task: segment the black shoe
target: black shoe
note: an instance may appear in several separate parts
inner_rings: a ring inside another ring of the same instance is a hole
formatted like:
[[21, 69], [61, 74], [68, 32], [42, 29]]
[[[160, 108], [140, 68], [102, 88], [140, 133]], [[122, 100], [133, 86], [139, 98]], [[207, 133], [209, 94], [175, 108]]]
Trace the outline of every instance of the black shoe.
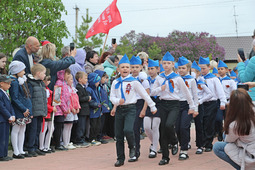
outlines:
[[218, 137], [218, 141], [223, 141], [223, 137], [222, 133], [219, 133]]
[[160, 154], [162, 153], [162, 149], [161, 148], [156, 152]]
[[55, 150], [62, 151], [67, 151], [69, 149], [67, 149], [63, 146], [62, 145], [60, 146], [55, 148]]
[[165, 165], [169, 163], [169, 160], [165, 159], [161, 159], [163, 160], [160, 160], [159, 165]]
[[28, 155], [32, 157], [37, 157], [39, 155], [34, 151], [28, 151]]
[[17, 155], [13, 154], [13, 158], [18, 159], [23, 159], [26, 158], [22, 155], [21, 154]]
[[135, 156], [133, 157], [132, 157], [127, 161], [130, 162], [135, 162], [139, 159]]
[[13, 158], [8, 156], [6, 157], [5, 158], [9, 160], [13, 160]]
[[98, 141], [102, 143], [100, 144], [105, 144], [109, 143], [105, 140], [102, 140]]
[[25, 156], [23, 157], [32, 157], [30, 154], [26, 153], [21, 155]]
[[195, 154], [202, 154], [203, 153], [203, 149], [202, 148], [198, 148]]
[[172, 145], [172, 150], [171, 148], [172, 154], [172, 155], [176, 155], [178, 152], [178, 144], [174, 144], [176, 145]]
[[42, 152], [38, 149], [35, 151], [39, 156], [45, 156], [46, 154]]
[[205, 148], [205, 152], [211, 152], [212, 150], [212, 148]]
[[179, 156], [179, 160], [185, 160], [189, 158], [188, 154], [182, 153], [180, 153]]
[[11, 160], [7, 157], [2, 157], [1, 156], [0, 161], [8, 161]]
[[55, 148], [56, 147], [52, 146], [49, 148], [49, 152], [50, 150], [53, 154], [55, 152]]
[[49, 150], [45, 150], [47, 149], [43, 150], [41, 150], [39, 151], [46, 154], [51, 153], [53, 153]]
[[151, 151], [149, 155], [149, 158], [155, 158], [157, 155], [158, 154], [154, 151]]
[[115, 167], [119, 167], [123, 165], [124, 165], [124, 161], [117, 160], [117, 161], [114, 165]]
[[134, 147], [130, 149], [129, 152], [129, 157], [131, 158], [135, 156], [136, 156], [136, 151], [135, 147]]

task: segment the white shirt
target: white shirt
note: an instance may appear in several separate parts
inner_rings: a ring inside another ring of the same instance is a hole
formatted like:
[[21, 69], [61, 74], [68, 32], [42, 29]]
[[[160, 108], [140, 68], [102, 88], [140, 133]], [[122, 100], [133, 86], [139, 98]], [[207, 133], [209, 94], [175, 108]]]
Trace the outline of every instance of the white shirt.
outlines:
[[[185, 83], [187, 87], [188, 88], [193, 100], [195, 107], [195, 111], [198, 111], [198, 100], [197, 87], [196, 80], [193, 78], [189, 79], [185, 79], [185, 82], [187, 82], [187, 84]], [[180, 101], [185, 101], [187, 100], [185, 96], [187, 95], [183, 94], [183, 91], [180, 91], [179, 96], [180, 94]]]
[[31, 53], [30, 55], [28, 55], [29, 62], [30, 66], [31, 69], [33, 65], [33, 57]]
[[[203, 104], [203, 102], [208, 101], [213, 97], [211, 90], [209, 89], [207, 85], [203, 84], [199, 84], [198, 87], [198, 97], [199, 104]], [[200, 88], [201, 86], [201, 89], [199, 89]]]
[[9, 96], [6, 91], [1, 88], [0, 88], [4, 93], [9, 100], [10, 100]]
[[191, 95], [189, 91], [182, 78], [178, 76], [170, 80], [172, 80], [174, 84], [174, 92], [172, 93], [170, 92], [169, 87], [168, 81], [165, 82], [166, 87], [164, 91], [161, 90], [161, 87], [163, 83], [165, 80], [165, 78], [158, 76], [154, 84], [151, 92], [151, 96], [160, 96], [158, 97], [162, 100], [176, 100], [180, 101], [180, 91], [182, 91], [183, 97], [184, 95], [189, 105], [189, 108], [193, 110], [195, 110], [195, 106]]
[[[222, 80], [222, 83], [221, 81], [223, 89], [225, 93], [225, 94], [227, 101], [230, 97], [230, 95], [232, 91], [237, 89], [237, 86], [234, 80], [230, 79], [232, 80]], [[224, 77], [220, 77], [219, 76], [220, 80], [226, 77], [226, 76]]]
[[[123, 105], [134, 104], [137, 102], [137, 98], [136, 95], [137, 93], [146, 101], [152, 112], [157, 110], [154, 103], [139, 81], [132, 81], [130, 82], [122, 82], [123, 87], [123, 92], [126, 100], [125, 101]], [[113, 104], [118, 106], [121, 98], [121, 84], [118, 89], [115, 89], [115, 85], [119, 82], [116, 80], [114, 80], [111, 87], [110, 98], [110, 100]], [[125, 78], [121, 77], [122, 80], [127, 78], [131, 76], [130, 75], [126, 77]]]
[[[153, 88], [153, 86], [155, 82], [154, 83], [150, 83], [152, 84], [149, 83], [150, 88], [150, 96], [152, 96], [154, 95], [151, 95], [151, 92]], [[157, 79], [158, 75], [153, 79], [151, 79], [157, 81], [154, 79]], [[149, 82], [149, 80], [147, 81]]]
[[[141, 83], [141, 84], [144, 88], [145, 90], [150, 88], [150, 84], [149, 84], [148, 80], [143, 80]], [[137, 100], [142, 99], [142, 98], [139, 94], [139, 93], [136, 94]], [[137, 78], [137, 77], [136, 76], [136, 78]]]
[[221, 106], [226, 104], [227, 103], [225, 94], [222, 86], [219, 79], [216, 77], [211, 77], [213, 78], [204, 79], [203, 77], [203, 81], [205, 81], [205, 83], [209, 86], [207, 87], [211, 90], [213, 97], [210, 99], [203, 102], [211, 101], [219, 99], [220, 100], [220, 104]]

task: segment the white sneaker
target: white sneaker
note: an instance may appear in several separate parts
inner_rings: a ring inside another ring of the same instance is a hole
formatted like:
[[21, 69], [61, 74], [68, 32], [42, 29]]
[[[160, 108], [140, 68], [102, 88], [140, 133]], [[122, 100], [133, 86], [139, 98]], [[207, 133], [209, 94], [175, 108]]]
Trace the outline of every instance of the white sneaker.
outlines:
[[73, 146], [73, 143], [71, 142], [67, 145], [69, 146]]
[[68, 145], [64, 147], [67, 148], [69, 150], [77, 149], [76, 148], [76, 147], [72, 145]]
[[91, 142], [91, 146], [92, 145], [96, 146], [101, 145], [101, 142], [99, 142], [94, 140]]

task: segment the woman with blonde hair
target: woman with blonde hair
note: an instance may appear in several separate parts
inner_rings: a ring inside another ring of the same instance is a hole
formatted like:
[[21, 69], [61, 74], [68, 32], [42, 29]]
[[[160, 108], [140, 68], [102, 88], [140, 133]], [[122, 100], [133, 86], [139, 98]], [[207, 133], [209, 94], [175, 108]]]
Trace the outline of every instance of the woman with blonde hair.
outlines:
[[70, 56], [71, 57], [66, 57], [60, 60], [56, 61], [55, 57], [56, 53], [56, 48], [55, 44], [51, 43], [46, 43], [48, 44], [43, 45], [41, 51], [41, 55], [42, 61], [40, 61], [40, 64], [44, 65], [47, 69], [47, 72], [49, 69], [51, 78], [51, 82], [48, 86], [50, 90], [54, 90], [54, 86], [56, 82], [57, 78], [57, 72], [61, 70], [67, 69], [71, 64], [75, 64], [75, 60], [74, 58], [76, 54], [76, 49], [72, 50]]

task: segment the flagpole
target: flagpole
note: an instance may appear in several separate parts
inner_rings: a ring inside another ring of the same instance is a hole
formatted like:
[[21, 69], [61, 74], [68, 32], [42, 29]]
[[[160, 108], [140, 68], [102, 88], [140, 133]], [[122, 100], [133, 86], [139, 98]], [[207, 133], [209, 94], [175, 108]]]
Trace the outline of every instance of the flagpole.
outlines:
[[105, 39], [105, 41], [103, 47], [102, 53], [103, 55], [104, 51], [106, 43], [108, 37], [108, 33]]

